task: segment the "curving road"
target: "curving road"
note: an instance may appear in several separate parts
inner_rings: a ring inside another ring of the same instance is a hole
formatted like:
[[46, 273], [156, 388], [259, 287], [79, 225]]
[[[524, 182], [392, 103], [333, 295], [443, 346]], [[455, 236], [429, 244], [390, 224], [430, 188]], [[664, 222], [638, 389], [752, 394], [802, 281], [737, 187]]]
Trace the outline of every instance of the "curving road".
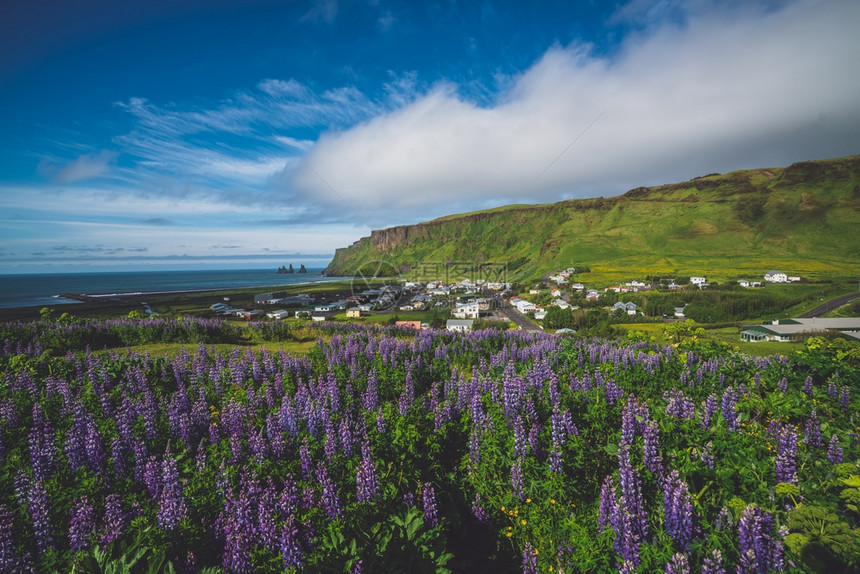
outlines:
[[832, 310], [838, 307], [846, 304], [860, 297], [860, 292], [858, 292], [838, 297], [827, 302], [806, 313], [800, 315], [800, 318], [810, 318], [819, 317]]
[[542, 329], [534, 324], [527, 318], [519, 312], [516, 308], [511, 306], [506, 300], [503, 300], [501, 304], [501, 309], [509, 319], [517, 325], [521, 329], [527, 331], [542, 331]]

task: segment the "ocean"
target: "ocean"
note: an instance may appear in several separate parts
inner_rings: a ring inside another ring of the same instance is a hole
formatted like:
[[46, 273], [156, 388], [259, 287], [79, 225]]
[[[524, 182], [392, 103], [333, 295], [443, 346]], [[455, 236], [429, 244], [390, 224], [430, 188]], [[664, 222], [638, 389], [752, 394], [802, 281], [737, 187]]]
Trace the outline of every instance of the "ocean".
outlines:
[[36, 306], [48, 306], [79, 303], [78, 301], [59, 297], [61, 293], [87, 294], [92, 296], [126, 294], [136, 294], [248, 288], [255, 287], [265, 288], [315, 282], [338, 280], [343, 278], [321, 276], [322, 268], [308, 268], [308, 274], [277, 274], [275, 269], [163, 271], [129, 272], [112, 272], [0, 275], [0, 308], [10, 308]]

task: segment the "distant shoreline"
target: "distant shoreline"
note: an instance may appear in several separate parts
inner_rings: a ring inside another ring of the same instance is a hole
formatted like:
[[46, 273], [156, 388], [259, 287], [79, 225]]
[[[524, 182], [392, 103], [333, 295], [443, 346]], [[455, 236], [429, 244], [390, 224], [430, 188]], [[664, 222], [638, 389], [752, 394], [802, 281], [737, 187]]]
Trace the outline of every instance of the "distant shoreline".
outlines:
[[216, 293], [243, 291], [251, 289], [289, 289], [300, 286], [313, 285], [320, 283], [337, 283], [339, 279], [348, 278], [347, 275], [336, 279], [309, 281], [279, 285], [259, 285], [237, 286], [218, 288], [186, 289], [182, 290], [135, 292], [112, 293], [104, 294], [64, 293], [53, 296], [84, 302], [103, 302], [115, 299], [116, 301], [130, 300], [138, 303], [141, 298], [187, 294]]

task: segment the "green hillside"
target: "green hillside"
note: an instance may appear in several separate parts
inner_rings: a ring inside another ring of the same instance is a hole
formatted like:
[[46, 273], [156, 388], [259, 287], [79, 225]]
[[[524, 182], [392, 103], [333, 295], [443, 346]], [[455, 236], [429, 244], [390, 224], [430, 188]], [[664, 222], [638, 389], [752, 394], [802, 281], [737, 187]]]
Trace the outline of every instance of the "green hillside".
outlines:
[[716, 281], [745, 277], [760, 277], [771, 268], [813, 279], [860, 276], [860, 155], [837, 159], [797, 163], [785, 168], [770, 168], [711, 175], [681, 183], [634, 189], [616, 197], [573, 200], [541, 205], [521, 205], [446, 217], [415, 225], [376, 230], [347, 248], [338, 249], [326, 272], [332, 275], [351, 275], [369, 261], [387, 261], [403, 272], [458, 262], [506, 264], [509, 279], [535, 278], [560, 267], [587, 265], [591, 270], [588, 280], [632, 278], [648, 275], [705, 275]]

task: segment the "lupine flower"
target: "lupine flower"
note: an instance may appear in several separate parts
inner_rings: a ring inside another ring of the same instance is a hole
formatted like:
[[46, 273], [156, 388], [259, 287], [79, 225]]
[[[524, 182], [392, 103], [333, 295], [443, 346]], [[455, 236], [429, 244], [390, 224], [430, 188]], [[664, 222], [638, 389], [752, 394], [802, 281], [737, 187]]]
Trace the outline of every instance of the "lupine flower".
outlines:
[[690, 574], [690, 568], [688, 554], [684, 552], [674, 554], [666, 565], [665, 570], [665, 574]]
[[4, 505], [0, 503], [0, 572], [24, 572], [32, 569], [26, 567], [25, 559], [17, 554], [16, 549], [15, 540], [13, 535], [14, 525], [14, 517], [11, 511]]
[[601, 488], [598, 521], [598, 532], [602, 532], [609, 526], [615, 524], [616, 520], [615, 514], [617, 504], [615, 490], [615, 482], [612, 475], [608, 475], [605, 479]]
[[796, 468], [797, 442], [797, 436], [792, 427], [785, 426], [780, 430], [778, 455], [776, 461], [776, 477], [778, 482], [797, 483]]
[[71, 550], [74, 554], [90, 547], [92, 537], [95, 531], [95, 513], [93, 507], [85, 496], [76, 500], [71, 511], [70, 520], [69, 533]]
[[525, 494], [522, 473], [522, 459], [517, 457], [511, 468], [511, 480], [512, 492], [515, 497], [521, 501], [525, 501]]
[[811, 376], [807, 376], [804, 383], [804, 391], [808, 397], [813, 398], [813, 382]]
[[[641, 483], [638, 473], [631, 465], [628, 445], [622, 445], [618, 452], [619, 470], [619, 484], [621, 491], [621, 495], [625, 500], [624, 509], [629, 512], [633, 520], [633, 526], [639, 540], [644, 540], [647, 536], [647, 516], [643, 504]], [[619, 508], [623, 505], [619, 502]]]
[[679, 547], [687, 551], [694, 535], [694, 521], [692, 499], [688, 491], [687, 484], [681, 480], [677, 470], [673, 470], [664, 481], [664, 504], [665, 526], [667, 532]]
[[427, 482], [424, 486], [422, 497], [422, 502], [424, 513], [424, 521], [432, 527], [438, 526], [439, 522], [438, 510], [435, 492], [435, 490], [431, 483]]
[[705, 402], [704, 408], [701, 413], [701, 428], [710, 428], [711, 421], [718, 408], [718, 402], [716, 394], [711, 393], [708, 397]]
[[523, 567], [523, 574], [538, 574], [537, 555], [536, 551], [531, 542], [527, 541], [524, 546], [522, 563]]
[[476, 493], [475, 497], [472, 503], [472, 512], [476, 519], [480, 522], [484, 524], [489, 524], [490, 520], [490, 516], [487, 512], [483, 507], [481, 503], [481, 498], [479, 493]]
[[320, 464], [317, 469], [316, 474], [317, 482], [322, 486], [322, 500], [323, 508], [330, 520], [335, 521], [343, 516], [343, 508], [340, 499], [338, 495], [336, 486], [329, 477], [327, 469], [324, 464]]
[[732, 387], [728, 387], [724, 393], [722, 399], [722, 413], [730, 431], [735, 431], [737, 424], [737, 414], [735, 409], [738, 398], [737, 395]]
[[821, 432], [821, 424], [817, 414], [817, 410], [813, 409], [807, 422], [804, 428], [804, 441], [808, 444], [815, 447], [819, 447], [823, 445], [823, 442]]
[[183, 492], [183, 488], [180, 482], [176, 460], [172, 457], [168, 451], [162, 464], [162, 481], [158, 503], [158, 526], [164, 530], [173, 530], [183, 518], [187, 516], [188, 511]]
[[778, 388], [784, 393], [787, 391], [787, 387], [788, 383], [787, 379], [784, 377], [782, 377], [779, 382], [778, 384]]
[[358, 466], [356, 475], [357, 493], [357, 499], [361, 502], [370, 502], [380, 494], [380, 488], [377, 477], [375, 465], [370, 450], [370, 445], [366, 443], [361, 446], [362, 456], [361, 461]]
[[750, 503], [744, 511], [738, 523], [739, 545], [740, 558], [738, 568], [738, 574], [751, 574], [766, 573], [769, 569], [782, 570], [783, 552], [782, 541], [773, 535], [774, 524], [772, 515], [763, 511], [756, 505]]
[[657, 476], [662, 476], [663, 472], [663, 464], [659, 452], [659, 429], [656, 421], [650, 421], [645, 427], [643, 432], [644, 444], [643, 456], [645, 465], [651, 473]]
[[828, 461], [832, 464], [838, 464], [843, 462], [843, 450], [840, 446], [840, 442], [837, 435], [833, 434], [828, 444], [827, 457]]
[[41, 480], [35, 479], [31, 481], [28, 502], [29, 512], [33, 527], [33, 531], [37, 549], [42, 554], [48, 552], [54, 545], [51, 521], [50, 518], [50, 508], [47, 493]]
[[710, 554], [704, 557], [702, 564], [701, 574], [726, 574], [726, 571], [722, 564], [722, 554], [718, 549], [714, 549]]
[[629, 445], [633, 443], [635, 436], [636, 425], [635, 410], [636, 406], [634, 397], [630, 395], [622, 411], [621, 438], [621, 442]]
[[847, 386], [843, 386], [841, 390], [840, 397], [840, 407], [844, 412], [848, 412], [850, 405], [850, 391]]
[[117, 540], [123, 535], [128, 522], [128, 518], [122, 507], [121, 497], [115, 493], [111, 493], [105, 497], [104, 533], [99, 541], [103, 547]]

